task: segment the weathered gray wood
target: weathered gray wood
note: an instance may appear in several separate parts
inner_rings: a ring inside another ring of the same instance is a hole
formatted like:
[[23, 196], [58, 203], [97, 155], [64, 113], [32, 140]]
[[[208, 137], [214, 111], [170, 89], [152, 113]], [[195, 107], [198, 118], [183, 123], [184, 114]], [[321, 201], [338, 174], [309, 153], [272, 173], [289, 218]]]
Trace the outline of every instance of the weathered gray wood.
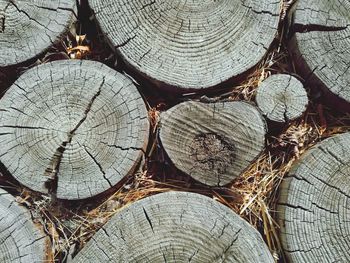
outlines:
[[89, 0], [90, 5], [94, 11], [100, 25], [112, 45], [127, 63], [147, 77], [151, 78], [158, 85], [176, 86], [185, 89], [194, 89], [212, 87], [244, 72], [256, 65], [262, 59], [273, 40], [277, 31], [279, 11], [279, 1], [268, 0], [260, 1], [241, 1], [237, 0], [225, 1], [221, 0], [217, 1], [208, 0], [198, 1], [177, 0], [173, 1], [163, 0], [154, 1], [148, 0], [115, 1], [111, 0], [104, 1], [96, 0]]
[[139, 93], [130, 79], [98, 62], [69, 60], [59, 61], [41, 65], [26, 72], [17, 80], [0, 101], [0, 160], [17, 180], [33, 190], [45, 193], [50, 192], [57, 195], [59, 199], [81, 199], [93, 196], [106, 190], [118, 183], [122, 178], [132, 172], [142, 156], [148, 140], [149, 126], [147, 110]]
[[244, 220], [227, 207], [207, 197], [198, 194], [181, 192], [169, 192], [156, 195], [139, 201], [124, 209], [113, 217], [86, 245], [73, 261], [74, 263], [87, 262], [140, 262], [144, 263], [173, 262], [240, 262], [244, 263], [253, 262], [269, 263], [274, 261], [266, 245], [258, 232]]
[[26, 209], [18, 204], [12, 196], [2, 189], [0, 189], [0, 262], [5, 263], [26, 263], [31, 262], [35, 263], [44, 262], [48, 259], [46, 253], [46, 249], [50, 242], [48, 236], [44, 235], [43, 231], [36, 225], [32, 222], [30, 214]]
[[347, 0], [311, 0], [313, 1], [300, 0], [295, 11], [295, 25], [301, 32], [297, 32], [294, 40], [297, 44], [296, 48], [293, 46], [291, 51], [295, 54], [298, 64], [304, 64], [303, 73], [313, 73], [312, 82], [321, 83], [334, 94], [347, 102], [350, 102], [350, 11], [350, 2]]
[[327, 139], [308, 151], [292, 169], [288, 176], [281, 185], [281, 195], [279, 199], [278, 213], [282, 244], [290, 262], [306, 262], [310, 263], [329, 262], [342, 262], [346, 263], [350, 262], [350, 241], [349, 237], [350, 229], [350, 178], [349, 174], [350, 170], [350, 132]]
[[264, 147], [265, 141], [266, 125], [259, 111], [253, 106], [244, 102], [223, 102], [208, 104], [197, 102], [186, 102], [180, 104], [161, 114], [160, 140], [168, 155], [177, 168], [188, 174], [197, 180], [205, 184], [213, 186], [222, 186], [232, 181], [235, 177], [239, 176], [260, 153]]
[[293, 76], [285, 74], [277, 74], [271, 76], [264, 80], [257, 90], [256, 101], [259, 108], [268, 119], [278, 122], [286, 122], [300, 117], [306, 109], [308, 102], [307, 94], [301, 82]]
[[45, 1], [33, 0], [29, 1], [15, 0], [0, 0], [0, 67], [12, 65], [25, 61], [38, 55], [59, 39], [62, 34], [66, 31], [73, 21], [74, 17], [74, 11], [76, 8], [76, 0], [57, 0]]

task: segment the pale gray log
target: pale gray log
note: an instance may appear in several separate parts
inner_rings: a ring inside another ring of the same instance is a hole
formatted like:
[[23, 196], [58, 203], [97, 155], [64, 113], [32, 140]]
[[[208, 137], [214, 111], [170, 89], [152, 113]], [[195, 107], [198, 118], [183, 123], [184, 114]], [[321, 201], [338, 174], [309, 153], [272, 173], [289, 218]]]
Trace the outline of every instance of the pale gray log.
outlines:
[[256, 100], [258, 106], [264, 115], [269, 119], [278, 122], [285, 122], [301, 117], [306, 109], [308, 102], [307, 94], [301, 82], [293, 76], [285, 74], [277, 74], [269, 77], [262, 82], [257, 91]]
[[158, 84], [164, 84], [186, 89], [191, 88], [195, 89], [211, 87], [219, 84], [246, 71], [256, 65], [266, 53], [276, 34], [279, 18], [279, 1], [267, 0], [261, 1], [219, 0], [215, 1], [209, 0], [196, 1], [178, 0], [141, 0], [119, 1], [109, 0], [105, 1], [95, 0], [89, 0], [90, 5], [94, 11], [100, 25], [112, 45], [127, 63], [147, 77], [151, 78]]
[[117, 214], [100, 230], [95, 234], [73, 261], [74, 263], [101, 262], [138, 262], [143, 263], [174, 262], [206, 262], [217, 263], [221, 262], [264, 263], [274, 262], [272, 257], [260, 234], [250, 225], [227, 207], [207, 197], [198, 194], [182, 192], [168, 192], [149, 197], [134, 203]]
[[49, 238], [45, 235], [41, 229], [32, 222], [30, 213], [16, 202], [14, 197], [1, 188], [0, 191], [0, 262], [5, 263], [26, 263], [30, 262], [37, 263], [45, 262], [48, 259], [46, 253], [47, 246], [49, 245]]
[[312, 263], [327, 262], [342, 262], [346, 263], [350, 262], [350, 185], [350, 133], [338, 135], [321, 142], [303, 155], [299, 162], [295, 164], [288, 176], [281, 185], [281, 190], [277, 212], [281, 229], [281, 238], [284, 250], [291, 263], [304, 262]]
[[[118, 183], [123, 177], [132, 173], [143, 154], [148, 140], [149, 126], [147, 110], [141, 96], [131, 80], [99, 62], [66, 60], [44, 64], [30, 70], [23, 74], [6, 93], [0, 102], [0, 160], [17, 180], [31, 189], [44, 193], [57, 191], [57, 197], [61, 199], [81, 199], [93, 196], [106, 190]], [[48, 189], [47, 182], [58, 180], [57, 189]]]
[[295, 24], [309, 32], [296, 33], [295, 41], [297, 42], [298, 56], [301, 56], [300, 63], [306, 63], [308, 69], [318, 81], [321, 81], [332, 93], [350, 103], [350, 8], [350, 0], [314, 0], [308, 1], [304, 0], [300, 0], [295, 11]]
[[0, 67], [12, 65], [25, 61], [38, 55], [54, 43], [59, 41], [60, 37], [69, 27], [73, 21], [76, 7], [76, 0], [57, 0], [45, 1], [33, 0], [29, 1], [17, 0], [0, 0]]
[[230, 182], [242, 173], [261, 152], [265, 145], [266, 124], [259, 111], [253, 106], [244, 102], [220, 102], [211, 104], [207, 104], [198, 102], [186, 102], [178, 105], [161, 114], [160, 140], [168, 155], [177, 168], [188, 174], [197, 180], [205, 184], [213, 186], [222, 186]]

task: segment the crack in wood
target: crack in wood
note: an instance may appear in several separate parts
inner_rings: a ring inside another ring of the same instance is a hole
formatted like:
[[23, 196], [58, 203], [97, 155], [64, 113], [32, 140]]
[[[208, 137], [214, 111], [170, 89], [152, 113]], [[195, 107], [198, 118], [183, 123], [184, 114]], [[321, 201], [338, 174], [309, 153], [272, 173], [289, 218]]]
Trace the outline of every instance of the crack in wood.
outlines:
[[57, 195], [58, 179], [58, 174], [60, 165], [67, 145], [70, 144], [77, 130], [83, 123], [86, 119], [96, 98], [100, 95], [102, 88], [105, 82], [105, 76], [103, 79], [96, 94], [94, 95], [85, 109], [83, 117], [72, 130], [68, 133], [68, 137], [66, 141], [63, 141], [61, 145], [57, 148], [47, 168], [44, 173], [44, 176], [47, 176], [48, 178], [44, 186], [48, 189], [48, 192], [52, 197], [55, 201]]
[[145, 216], [147, 221], [148, 221], [149, 224], [153, 233], [154, 233], [153, 225], [149, 216], [144, 207], [143, 208], [143, 212]]
[[101, 165], [96, 159], [88, 150], [86, 146], [83, 146], [83, 147], [85, 151], [91, 158], [98, 167], [102, 174], [104, 179], [107, 181], [110, 187], [113, 187], [112, 183], [110, 181], [106, 176], [106, 174]]
[[321, 31], [326, 32], [341, 31], [346, 29], [350, 26], [335, 27], [337, 26], [328, 26], [312, 24], [305, 25], [303, 24], [295, 23], [293, 27], [293, 31], [297, 33], [306, 33], [314, 31]]
[[4, 33], [5, 29], [5, 16], [1, 17], [0, 18], [0, 33]]

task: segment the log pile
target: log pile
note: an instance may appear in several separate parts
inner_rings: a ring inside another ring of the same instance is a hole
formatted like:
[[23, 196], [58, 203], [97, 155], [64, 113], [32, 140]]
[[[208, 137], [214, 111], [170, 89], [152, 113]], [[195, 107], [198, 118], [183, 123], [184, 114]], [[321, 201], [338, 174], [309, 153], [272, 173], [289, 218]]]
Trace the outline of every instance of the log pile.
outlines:
[[[0, 262], [7, 262], [202, 262], [276, 262], [302, 262], [350, 262], [349, 244], [350, 218], [349, 204], [350, 118], [342, 110], [350, 110], [350, 0], [251, 1], [225, 0], [188, 1], [184, 0], [76, 1], [59, 0], [51, 1], [0, 0], [0, 187], [0, 207], [3, 212], [0, 219]], [[70, 59], [71, 50], [85, 50], [84, 60], [70, 60], [45, 56], [48, 47]], [[74, 42], [76, 47], [65, 50], [62, 41]], [[68, 31], [76, 33], [74, 41]], [[79, 25], [72, 30], [75, 19]], [[255, 224], [250, 225], [242, 217]]]

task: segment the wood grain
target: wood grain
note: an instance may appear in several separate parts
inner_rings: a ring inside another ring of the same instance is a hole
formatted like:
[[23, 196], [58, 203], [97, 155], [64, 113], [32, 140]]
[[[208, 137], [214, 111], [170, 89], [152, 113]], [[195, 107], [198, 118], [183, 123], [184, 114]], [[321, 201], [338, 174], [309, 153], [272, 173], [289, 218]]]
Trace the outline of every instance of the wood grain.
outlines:
[[325, 140], [318, 144], [303, 155], [298, 163], [294, 165], [288, 176], [281, 185], [281, 191], [279, 201], [278, 212], [279, 224], [281, 227], [281, 238], [285, 253], [291, 263], [298, 262], [307, 262], [311, 263], [326, 262], [342, 262], [346, 263], [350, 261], [350, 242], [349, 238], [350, 228], [350, 179], [349, 175], [350, 169], [350, 133], [345, 133]]
[[50, 242], [48, 236], [44, 235], [41, 229], [32, 222], [30, 213], [16, 202], [14, 197], [1, 188], [0, 191], [0, 262], [5, 263], [26, 263], [31, 262], [35, 263], [44, 262], [47, 260], [46, 249], [46, 245]]
[[168, 192], [146, 198], [131, 205], [112, 217], [108, 223], [100, 229], [73, 260], [74, 263], [86, 262], [138, 262], [143, 263], [174, 262], [210, 262], [217, 263], [221, 262], [264, 263], [274, 262], [270, 253], [260, 234], [256, 230], [227, 207], [207, 197], [198, 194], [181, 192]]
[[103, 31], [111, 44], [117, 51], [128, 65], [160, 85], [190, 89], [208, 88], [219, 84], [246, 71], [256, 65], [266, 53], [276, 34], [279, 17], [279, 1], [268, 0], [260, 1], [219, 0], [215, 1], [209, 0], [197, 1], [177, 0], [173, 1], [163, 0], [100, 1], [96, 0], [90, 0], [89, 2]]
[[294, 41], [296, 40], [297, 48], [291, 52], [295, 52], [296, 61], [300, 64], [305, 64], [306, 69], [303, 73], [307, 73], [312, 75], [311, 80], [322, 84], [337, 97], [348, 103], [350, 100], [350, 14], [350, 2], [347, 0], [337, 0], [325, 1], [314, 0], [310, 1], [298, 1], [297, 8], [295, 12], [295, 26], [297, 30]]
[[37, 56], [54, 43], [59, 41], [60, 37], [67, 29], [75, 19], [74, 15], [76, 7], [76, 1], [70, 0], [53, 0], [49, 1], [33, 0], [29, 1], [17, 0], [0, 0], [0, 67], [12, 65], [20, 63]]
[[147, 145], [149, 129], [148, 114], [144, 103], [138, 91], [130, 79], [98, 62], [66, 60], [44, 64], [30, 70], [23, 74], [6, 93], [0, 102], [0, 160], [14, 177], [24, 185], [36, 191], [55, 194], [59, 199], [81, 199], [94, 196], [110, 188], [119, 182], [125, 176], [131, 174], [139, 162]]
[[265, 141], [266, 125], [259, 111], [253, 106], [244, 102], [221, 102], [210, 104], [189, 101], [179, 104], [167, 111], [161, 114], [160, 122], [161, 126], [159, 135], [162, 145], [170, 158], [177, 168], [188, 174], [195, 179], [205, 184], [213, 186], [221, 186], [227, 184], [242, 173], [261, 152], [265, 145]]
[[293, 76], [285, 74], [277, 74], [271, 76], [264, 80], [258, 88], [256, 98], [257, 105], [266, 117], [272, 121], [281, 122], [287, 122], [302, 116], [302, 115], [306, 109], [308, 102], [307, 94], [301, 82]]

